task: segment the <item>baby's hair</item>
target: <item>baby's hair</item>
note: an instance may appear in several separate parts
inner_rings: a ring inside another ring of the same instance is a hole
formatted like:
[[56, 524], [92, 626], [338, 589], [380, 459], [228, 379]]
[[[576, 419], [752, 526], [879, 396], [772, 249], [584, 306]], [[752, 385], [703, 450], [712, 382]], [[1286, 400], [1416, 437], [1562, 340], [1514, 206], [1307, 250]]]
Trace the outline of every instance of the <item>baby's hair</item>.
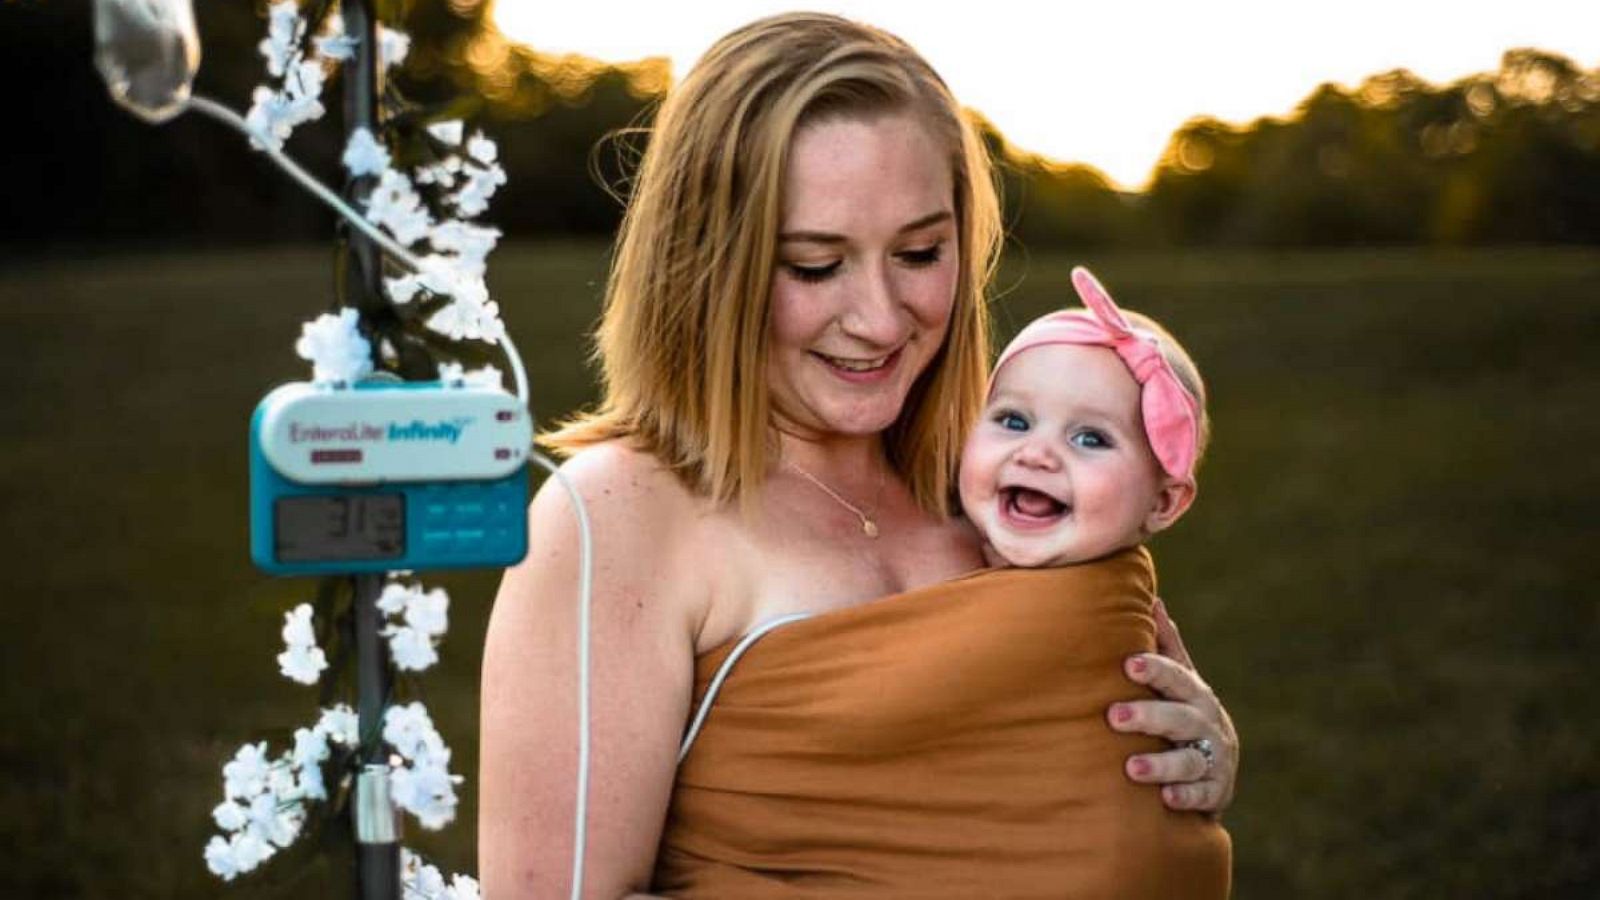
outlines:
[[1197, 366], [1185, 348], [1166, 328], [1146, 314], [1123, 308], [1122, 313], [1136, 329], [1150, 333], [1158, 339], [1161, 354], [1184, 387], [1198, 401], [1199, 413], [1196, 453], [1194, 469], [1197, 473], [1210, 441], [1211, 427], [1207, 391]]

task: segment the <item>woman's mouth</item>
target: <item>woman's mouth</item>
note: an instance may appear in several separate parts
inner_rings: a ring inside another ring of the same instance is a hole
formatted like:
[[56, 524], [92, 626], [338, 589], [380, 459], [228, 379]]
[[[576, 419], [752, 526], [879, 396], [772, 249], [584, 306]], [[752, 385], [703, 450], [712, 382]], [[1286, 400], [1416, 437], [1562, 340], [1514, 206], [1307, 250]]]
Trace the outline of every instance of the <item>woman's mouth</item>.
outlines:
[[1048, 528], [1071, 513], [1071, 506], [1046, 493], [1026, 487], [1013, 486], [1004, 488], [999, 493], [998, 501], [1001, 518], [1010, 526], [1023, 530]]
[[846, 357], [834, 356], [813, 350], [811, 354], [820, 360], [837, 376], [844, 380], [854, 383], [870, 383], [880, 381], [887, 377], [895, 367], [901, 355], [901, 350], [897, 349], [885, 355], [874, 357]]

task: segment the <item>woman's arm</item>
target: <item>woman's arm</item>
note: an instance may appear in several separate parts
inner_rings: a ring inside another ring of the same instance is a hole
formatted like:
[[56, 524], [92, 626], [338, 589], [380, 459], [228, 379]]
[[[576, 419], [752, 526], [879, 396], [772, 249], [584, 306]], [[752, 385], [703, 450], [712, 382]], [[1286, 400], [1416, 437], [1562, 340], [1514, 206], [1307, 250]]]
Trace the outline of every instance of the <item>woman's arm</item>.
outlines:
[[[1166, 699], [1123, 702], [1111, 705], [1107, 716], [1114, 730], [1160, 736], [1180, 745], [1166, 752], [1131, 756], [1124, 767], [1129, 777], [1138, 782], [1162, 784], [1162, 800], [1171, 809], [1204, 811], [1219, 815], [1232, 802], [1239, 761], [1239, 743], [1231, 719], [1209, 686], [1199, 676], [1177, 630], [1159, 599], [1155, 603], [1158, 654], [1138, 654], [1125, 660], [1125, 672], [1131, 680], [1149, 687]], [[1204, 739], [1210, 742], [1210, 762], [1200, 750], [1183, 745]]]
[[[582, 452], [562, 468], [585, 499], [594, 538], [591, 657], [591, 758], [584, 896], [613, 900], [648, 888], [671, 788], [692, 685], [695, 599], [702, 596], [676, 547], [686, 530], [684, 492], [646, 456], [604, 445]], [[530, 504], [530, 556], [505, 574], [490, 620], [483, 660], [480, 765], [479, 872], [485, 895], [496, 898], [565, 898], [570, 891], [578, 754], [578, 636], [579, 530], [570, 500], [561, 485], [550, 478]]]

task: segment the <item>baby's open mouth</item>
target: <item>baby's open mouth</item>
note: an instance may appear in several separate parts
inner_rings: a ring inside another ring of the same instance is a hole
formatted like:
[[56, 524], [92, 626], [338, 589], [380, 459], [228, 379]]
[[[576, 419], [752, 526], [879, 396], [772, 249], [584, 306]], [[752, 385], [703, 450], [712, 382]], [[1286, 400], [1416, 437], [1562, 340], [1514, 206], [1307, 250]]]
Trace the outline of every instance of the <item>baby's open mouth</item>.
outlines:
[[1050, 495], [1034, 489], [1018, 486], [1002, 488], [1000, 500], [1002, 509], [1008, 518], [1023, 524], [1047, 524], [1064, 516], [1071, 511], [1071, 507]]

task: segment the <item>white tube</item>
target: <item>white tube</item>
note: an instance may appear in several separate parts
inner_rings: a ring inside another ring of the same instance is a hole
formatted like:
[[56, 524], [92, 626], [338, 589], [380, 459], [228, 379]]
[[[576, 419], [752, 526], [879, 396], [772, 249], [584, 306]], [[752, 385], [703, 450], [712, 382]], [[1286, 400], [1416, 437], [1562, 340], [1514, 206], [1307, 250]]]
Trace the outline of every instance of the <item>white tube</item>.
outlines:
[[590, 617], [592, 578], [592, 537], [587, 511], [579, 492], [557, 465], [535, 450], [530, 457], [557, 479], [572, 500], [580, 528], [579, 636], [578, 641], [579, 681], [579, 742], [574, 841], [570, 898], [577, 900], [581, 897], [585, 851], [590, 759]]

